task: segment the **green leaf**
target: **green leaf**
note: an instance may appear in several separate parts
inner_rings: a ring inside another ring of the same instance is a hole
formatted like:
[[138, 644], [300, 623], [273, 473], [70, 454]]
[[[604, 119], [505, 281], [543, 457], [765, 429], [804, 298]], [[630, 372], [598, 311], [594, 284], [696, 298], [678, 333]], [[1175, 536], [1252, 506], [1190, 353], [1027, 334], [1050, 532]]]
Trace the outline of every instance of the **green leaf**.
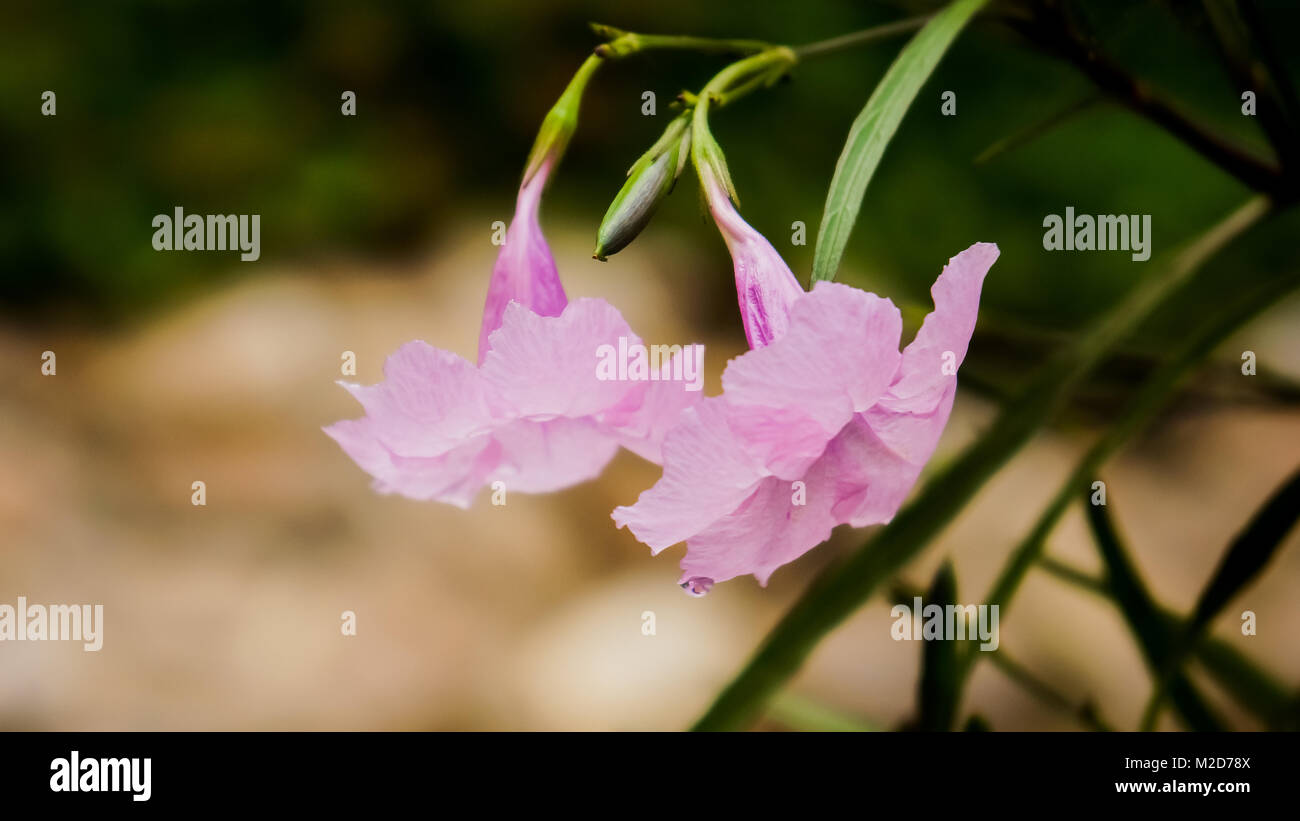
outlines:
[[[1300, 718], [1294, 698], [1283, 684], [1230, 643], [1209, 635], [1196, 646], [1195, 655], [1203, 668], [1238, 704], [1260, 719], [1272, 729], [1294, 731], [1300, 728]], [[1040, 568], [1059, 579], [1113, 603], [1105, 581], [1050, 557], [1044, 557], [1039, 563]], [[1185, 622], [1180, 616], [1168, 610], [1161, 610], [1161, 617], [1169, 635], [1176, 635], [1184, 630]], [[1004, 653], [1000, 649], [992, 660], [996, 665]]]
[[[1083, 496], [1088, 523], [1107, 569], [1107, 578], [1111, 591], [1139, 645], [1149, 668], [1157, 674], [1166, 667], [1173, 651], [1173, 637], [1167, 629], [1159, 608], [1154, 602], [1131, 562], [1109, 515], [1107, 505], [1091, 503], [1088, 493]], [[1218, 731], [1222, 728], [1200, 695], [1182, 672], [1174, 672], [1169, 679], [1169, 696], [1192, 730], [1200, 731]]]
[[1160, 678], [1144, 712], [1142, 727], [1148, 728], [1154, 725], [1174, 672], [1179, 669], [1198, 643], [1210, 623], [1236, 594], [1259, 574], [1271, 559], [1300, 514], [1300, 471], [1275, 492], [1228, 548], [1214, 574], [1200, 595], [1192, 615], [1176, 636], [1176, 644], [1164, 663]]
[[815, 250], [812, 282], [834, 279], [859, 212], [865, 191], [887, 147], [914, 99], [958, 34], [988, 0], [955, 0], [932, 18], [900, 52], [851, 126], [845, 146], [839, 158], [828, 193]]
[[[925, 731], [951, 731], [955, 722], [958, 704], [958, 643], [950, 637], [942, 639], [922, 642], [923, 651], [919, 689], [919, 712], [918, 729]], [[945, 561], [936, 574], [924, 599], [925, 604], [943, 607], [957, 603], [955, 574], [950, 561]]]
[[[1168, 361], [1153, 373], [1119, 413], [1110, 428], [1079, 461], [1044, 509], [1034, 526], [1012, 553], [984, 601], [999, 605], [1003, 616], [1009, 611], [1013, 598], [1028, 572], [1040, 559], [1047, 538], [1079, 489], [1090, 483], [1098, 470], [1125, 442], [1148, 425], [1173, 395], [1192, 368], [1203, 361], [1231, 334], [1297, 286], [1297, 277], [1288, 271], [1229, 301], [1204, 324], [1193, 332]], [[978, 656], [967, 656], [964, 680]]]
[[1009, 402], [980, 439], [938, 473], [897, 516], [866, 545], [828, 566], [771, 632], [753, 658], [694, 726], [699, 730], [735, 729], [746, 725], [760, 714], [764, 702], [798, 669], [820, 639], [869, 598], [877, 586], [888, 581], [938, 533], [997, 470], [1028, 441], [1111, 348], [1145, 320], [1207, 260], [1269, 212], [1268, 199], [1256, 197], [1232, 213], [1153, 277], [1139, 285], [1091, 329], [1060, 350], [1039, 369], [1013, 401]]
[[1268, 501], [1254, 516], [1244, 531], [1236, 537], [1223, 558], [1214, 575], [1200, 596], [1187, 628], [1189, 633], [1196, 635], [1213, 620], [1227, 603], [1259, 574], [1272, 558], [1300, 515], [1300, 470], [1270, 497]]

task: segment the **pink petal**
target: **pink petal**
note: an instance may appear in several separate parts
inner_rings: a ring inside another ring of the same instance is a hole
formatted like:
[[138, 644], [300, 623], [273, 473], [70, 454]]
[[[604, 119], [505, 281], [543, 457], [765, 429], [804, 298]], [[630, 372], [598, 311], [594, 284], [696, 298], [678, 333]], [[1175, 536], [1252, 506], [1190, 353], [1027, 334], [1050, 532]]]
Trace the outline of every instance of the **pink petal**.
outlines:
[[527, 493], [543, 493], [555, 491], [597, 477], [618, 450], [618, 443], [589, 419], [556, 418], [545, 422], [521, 421], [508, 424], [496, 430], [492, 437], [501, 450], [499, 460], [487, 481], [503, 480], [507, 489]]
[[[702, 373], [697, 373], [698, 379], [686, 379], [690, 367], [702, 368], [703, 345], [691, 345], [661, 364], [659, 379], [637, 384], [618, 405], [601, 414], [600, 419], [617, 437], [622, 445], [643, 458], [658, 464], [662, 464], [662, 445], [667, 432], [676, 424], [682, 411], [699, 403], [703, 398], [703, 391], [689, 386], [702, 382]], [[688, 360], [692, 365], [683, 365]]]
[[951, 259], [930, 290], [936, 309], [926, 317], [914, 340], [904, 350], [898, 377], [881, 405], [889, 410], [926, 413], [932, 409], [956, 379], [955, 373], [944, 374], [945, 353], [952, 352], [953, 371], [963, 362], [976, 322], [982, 283], [988, 271], [999, 255], [997, 245], [989, 243], [976, 243]]
[[934, 449], [947, 421], [956, 389], [949, 391], [930, 415], [894, 414], [875, 409], [854, 418], [827, 447], [822, 463], [834, 478], [837, 500], [832, 512], [838, 522], [860, 527], [889, 522], [907, 498]]
[[490, 349], [490, 336], [501, 324], [507, 305], [513, 301], [541, 316], [558, 316], [568, 302], [558, 275], [555, 262], [541, 229], [538, 219], [541, 195], [554, 162], [548, 158], [519, 190], [515, 214], [495, 264], [489, 284], [480, 334], [478, 360], [482, 364]]
[[618, 311], [601, 299], [581, 299], [567, 306], [559, 317], [542, 317], [515, 303], [506, 308], [501, 327], [490, 336], [491, 348], [481, 367], [481, 374], [490, 391], [490, 400], [496, 413], [526, 417], [583, 416], [597, 413], [617, 404], [640, 383], [598, 379], [599, 348], [609, 344], [617, 350], [621, 336], [630, 344], [639, 342]]
[[732, 256], [737, 291], [745, 332], [751, 348], [757, 349], [770, 343], [784, 334], [788, 326], [790, 306], [805, 293], [780, 255], [766, 239], [741, 218], [721, 183], [705, 170], [702, 174], [701, 181], [710, 210]]
[[634, 505], [615, 508], [612, 515], [618, 527], [627, 527], [656, 553], [669, 546], [685, 540], [737, 508], [753, 491], [757, 483], [766, 475], [761, 465], [747, 454], [742, 444], [727, 422], [727, 408], [721, 397], [703, 399], [699, 404], [682, 412], [679, 423], [668, 432], [663, 444], [664, 474], [655, 485], [642, 493]]
[[384, 367], [385, 381], [369, 386], [340, 382], [365, 408], [373, 436], [394, 452], [411, 457], [437, 456], [458, 445], [467, 438], [486, 429], [489, 423], [489, 414], [482, 384], [475, 366], [455, 354], [435, 348], [422, 341], [414, 341], [404, 345], [388, 357]]
[[[787, 333], [764, 348], [751, 351], [730, 362], [723, 376], [724, 394], [730, 405], [781, 409], [781, 414], [756, 411], [733, 415], [732, 424], [776, 473], [793, 479], [789, 472], [800, 470], [801, 459], [819, 454], [821, 449], [855, 413], [871, 407], [894, 380], [900, 360], [901, 317], [897, 308], [888, 300], [849, 286], [824, 282], [794, 303]], [[808, 425], [809, 421], [820, 428], [820, 435]]]
[[484, 435], [477, 436], [437, 456], [429, 457], [406, 457], [397, 454], [383, 444], [376, 430], [377, 424], [368, 417], [360, 420], [344, 420], [324, 429], [357, 464], [373, 477], [375, 490], [381, 493], [394, 493], [418, 500], [433, 500], [468, 508], [498, 459], [500, 450], [491, 437]]
[[709, 582], [704, 586], [752, 573], [764, 587], [775, 569], [794, 560], [827, 539], [837, 523], [830, 512], [836, 498], [825, 471], [815, 466], [802, 481], [804, 486], [798, 494], [793, 483], [775, 478], [764, 478], [752, 493], [734, 510], [689, 539], [687, 553], [681, 563], [683, 584]]

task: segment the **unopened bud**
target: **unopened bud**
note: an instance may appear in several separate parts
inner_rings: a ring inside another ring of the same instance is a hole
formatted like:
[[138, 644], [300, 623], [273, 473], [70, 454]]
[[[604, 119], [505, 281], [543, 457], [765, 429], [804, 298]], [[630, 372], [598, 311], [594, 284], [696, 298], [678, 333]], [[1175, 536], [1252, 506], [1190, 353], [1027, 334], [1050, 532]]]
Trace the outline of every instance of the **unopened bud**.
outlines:
[[682, 115], [672, 121], [658, 142], [636, 162], [629, 171], [627, 180], [608, 208], [598, 230], [598, 236], [593, 258], [604, 261], [607, 256], [618, 252], [631, 243], [650, 221], [659, 204], [671, 191], [684, 166], [689, 153], [690, 132], [689, 115]]

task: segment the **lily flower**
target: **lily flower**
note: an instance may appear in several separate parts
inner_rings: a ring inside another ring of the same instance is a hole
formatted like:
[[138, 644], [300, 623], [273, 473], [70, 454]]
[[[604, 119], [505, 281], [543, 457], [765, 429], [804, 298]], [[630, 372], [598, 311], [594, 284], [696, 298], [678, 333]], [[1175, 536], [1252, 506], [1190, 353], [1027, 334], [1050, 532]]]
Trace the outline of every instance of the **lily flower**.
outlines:
[[751, 350], [729, 362], [723, 377], [724, 393], [685, 410], [663, 443], [664, 476], [633, 505], [615, 508], [612, 518], [657, 553], [679, 542], [688, 543], [679, 583], [691, 594], [703, 595], [717, 582], [752, 573], [764, 587], [773, 572], [827, 539], [837, 524], [861, 527], [891, 521], [934, 451], [949, 416], [956, 390], [956, 376], [975, 325], [982, 282], [999, 253], [995, 244], [977, 243], [951, 259], [931, 289], [935, 306], [910, 344], [900, 352], [901, 314], [890, 300], [843, 284], [823, 282], [805, 293], [771, 245], [741, 218], [728, 195], [727, 185], [702, 164], [701, 176], [711, 211], [732, 254], [741, 309]]
[[541, 195], [574, 130], [582, 89], [601, 58], [591, 57], [544, 121], [518, 194], [516, 211], [491, 274], [480, 334], [478, 364], [419, 340], [406, 343], [386, 360], [383, 382], [369, 386], [340, 382], [366, 410], [364, 418], [341, 421], [324, 429], [357, 464], [373, 476], [376, 491], [468, 507], [481, 489], [501, 481], [508, 490], [530, 493], [554, 491], [597, 476], [622, 445], [650, 460], [658, 461], [663, 437], [682, 409], [698, 401], [699, 395], [673, 376], [673, 361], [648, 380], [604, 380], [598, 373], [600, 351], [609, 346], [641, 345], [617, 309], [600, 298], [568, 301], [538, 220]]

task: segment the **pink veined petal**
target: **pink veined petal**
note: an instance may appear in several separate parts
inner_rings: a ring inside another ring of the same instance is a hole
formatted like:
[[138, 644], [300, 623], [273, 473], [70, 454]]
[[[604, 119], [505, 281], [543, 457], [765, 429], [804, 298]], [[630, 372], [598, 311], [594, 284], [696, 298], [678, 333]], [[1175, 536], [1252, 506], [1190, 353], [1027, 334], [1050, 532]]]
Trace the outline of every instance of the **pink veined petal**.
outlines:
[[481, 375], [490, 392], [489, 400], [497, 414], [527, 417], [582, 416], [598, 413], [619, 403], [638, 383], [628, 381], [604, 380], [597, 377], [602, 345], [617, 353], [621, 337], [627, 345], [640, 344], [618, 311], [601, 299], [581, 299], [567, 306], [559, 317], [541, 317], [516, 302], [506, 308], [501, 327], [490, 336], [491, 348], [481, 367]]
[[761, 465], [747, 454], [727, 421], [727, 409], [721, 397], [705, 398], [697, 405], [683, 411], [676, 426], [668, 432], [663, 444], [664, 474], [655, 485], [642, 493], [635, 505], [616, 507], [612, 515], [618, 527], [627, 527], [655, 553], [691, 537], [717, 519], [736, 509], [766, 474]]
[[482, 365], [490, 349], [492, 333], [500, 327], [507, 305], [514, 301], [540, 316], [558, 316], [565, 308], [567, 299], [558, 275], [555, 262], [541, 229], [538, 218], [541, 196], [554, 162], [548, 158], [519, 190], [515, 214], [507, 231], [506, 240], [499, 253], [490, 279], [479, 340], [478, 362]]
[[[925, 319], [915, 338], [904, 351], [896, 380], [880, 403], [882, 407], [895, 411], [925, 413], [934, 408], [949, 386], [956, 383], [955, 369], [963, 362], [976, 322], [983, 279], [1000, 254], [997, 245], [977, 242], [951, 259], [930, 290], [936, 307]], [[945, 374], [946, 358], [953, 364]]]
[[681, 352], [661, 364], [659, 379], [639, 384], [635, 390], [627, 394], [621, 403], [602, 414], [600, 419], [618, 438], [622, 445], [643, 458], [662, 465], [662, 445], [667, 432], [676, 425], [683, 410], [696, 405], [704, 398], [702, 390], [689, 387], [702, 384], [703, 345], [688, 345]]
[[789, 314], [792, 304], [805, 293], [785, 262], [767, 239], [745, 222], [732, 203], [726, 190], [712, 174], [706, 170], [702, 172], [701, 181], [710, 210], [732, 256], [736, 286], [743, 323], [750, 347], [755, 349], [765, 346], [784, 334], [789, 324]]
[[837, 498], [833, 514], [838, 522], [860, 527], [890, 522], [907, 497], [936, 446], [950, 413], [956, 389], [953, 385], [930, 414], [900, 414], [874, 409], [854, 418], [827, 447], [822, 462], [834, 478]]
[[368, 417], [357, 420], [344, 420], [324, 429], [353, 460], [374, 478], [373, 487], [380, 493], [394, 493], [418, 500], [433, 500], [468, 508], [498, 460], [499, 448], [489, 435], [478, 435], [436, 456], [428, 457], [407, 457], [398, 455], [384, 445], [375, 434], [376, 423]]
[[504, 425], [493, 433], [493, 439], [500, 449], [499, 461], [487, 481], [503, 480], [507, 489], [528, 493], [542, 493], [556, 491], [598, 476], [617, 451], [619, 444], [590, 419], [557, 418], [541, 422], [522, 420]]
[[777, 568], [794, 560], [827, 539], [837, 523], [830, 511], [837, 498], [826, 470], [817, 463], [802, 480], [802, 488], [792, 482], [770, 477], [762, 480], [757, 487], [734, 511], [718, 519], [688, 540], [687, 552], [681, 563], [682, 574], [679, 584], [704, 586], [752, 573], [764, 587]]
[[[894, 380], [900, 360], [898, 348], [901, 325], [901, 314], [891, 301], [846, 285], [824, 282], [794, 303], [787, 333], [767, 346], [747, 353], [729, 363], [723, 377], [724, 397], [738, 412], [731, 422], [760, 457], [778, 474], [787, 477], [810, 457], [815, 457], [855, 412], [870, 408]], [[816, 430], [809, 428], [809, 421], [821, 429], [819, 442]], [[779, 409], [781, 413], [765, 412], [759, 408]]]
[[430, 457], [439, 455], [485, 429], [489, 422], [489, 411], [479, 374], [472, 364], [453, 353], [435, 348], [422, 341], [414, 341], [403, 345], [385, 361], [383, 382], [368, 386], [340, 382], [362, 405], [366, 412], [373, 436], [391, 450], [404, 456]]

